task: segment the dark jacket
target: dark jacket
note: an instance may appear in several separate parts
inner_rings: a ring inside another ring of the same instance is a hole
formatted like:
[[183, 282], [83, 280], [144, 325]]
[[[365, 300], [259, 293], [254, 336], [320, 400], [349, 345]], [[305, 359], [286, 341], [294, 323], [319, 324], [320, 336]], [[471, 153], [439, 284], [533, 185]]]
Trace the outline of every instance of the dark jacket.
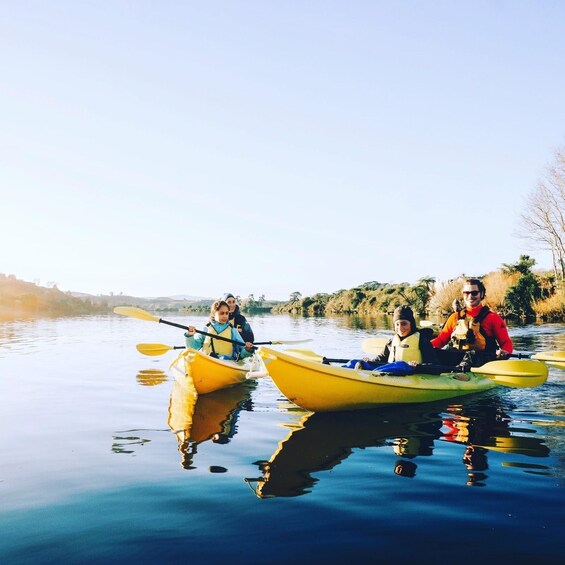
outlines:
[[254, 334], [249, 323], [240, 311], [238, 306], [236, 306], [235, 311], [229, 315], [229, 320], [232, 324], [235, 329], [238, 330], [244, 342], [254, 342]]

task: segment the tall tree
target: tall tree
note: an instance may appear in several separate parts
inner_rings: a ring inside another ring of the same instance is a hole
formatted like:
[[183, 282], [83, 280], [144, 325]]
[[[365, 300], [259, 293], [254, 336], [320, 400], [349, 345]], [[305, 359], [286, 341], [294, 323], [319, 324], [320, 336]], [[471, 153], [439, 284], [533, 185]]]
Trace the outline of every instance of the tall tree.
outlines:
[[295, 291], [291, 293], [289, 299], [290, 302], [295, 302], [300, 300], [302, 296], [302, 295], [299, 291]]
[[522, 229], [518, 235], [524, 239], [529, 240], [537, 248], [550, 251], [552, 255], [553, 267], [556, 279], [563, 281], [565, 277], [565, 147], [556, 150], [554, 161], [548, 168], [544, 176], [538, 183], [537, 187], [527, 198], [525, 212], [521, 214], [521, 225]]

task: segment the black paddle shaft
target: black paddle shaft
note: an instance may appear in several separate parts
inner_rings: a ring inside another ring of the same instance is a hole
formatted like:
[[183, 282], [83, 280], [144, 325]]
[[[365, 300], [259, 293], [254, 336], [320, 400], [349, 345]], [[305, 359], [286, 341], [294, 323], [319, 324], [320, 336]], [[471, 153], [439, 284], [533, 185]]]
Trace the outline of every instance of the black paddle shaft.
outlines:
[[337, 363], [347, 363], [351, 360], [350, 359], [330, 358], [323, 357], [322, 363], [324, 364]]
[[[243, 346], [242, 342], [223, 337], [218, 335], [212, 334], [196, 329], [195, 332], [210, 337], [214, 339], [225, 341], [234, 344], [238, 345]], [[159, 323], [161, 323], [182, 329], [189, 330], [188, 326], [186, 326], [165, 320], [159, 318]], [[253, 345], [271, 344], [273, 342], [260, 342]]]

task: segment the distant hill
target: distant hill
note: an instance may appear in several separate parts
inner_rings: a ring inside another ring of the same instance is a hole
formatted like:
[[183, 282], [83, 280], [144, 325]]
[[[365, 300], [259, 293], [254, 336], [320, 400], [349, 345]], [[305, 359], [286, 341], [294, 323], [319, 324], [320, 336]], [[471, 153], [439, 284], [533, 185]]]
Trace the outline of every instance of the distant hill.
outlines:
[[80, 292], [70, 291], [70, 295], [83, 299], [88, 299], [99, 302], [102, 301], [114, 303], [126, 300], [157, 302], [196, 302], [207, 301], [212, 302], [214, 299], [210, 297], [203, 297], [187, 295], [162, 296], [160, 297], [135, 297], [121, 293], [120, 294], [100, 295], [94, 295]]
[[18, 279], [13, 275], [0, 274], [0, 319], [10, 319], [22, 316], [31, 317], [49, 315], [75, 315], [104, 314], [112, 312], [113, 308], [118, 305], [139, 307], [152, 311], [180, 311], [194, 305], [204, 305], [204, 309], [209, 309], [213, 299], [186, 295], [170, 297], [156, 297], [144, 298], [121, 295], [94, 295], [77, 292], [63, 292], [55, 286], [48, 288]]
[[189, 308], [195, 305], [205, 304], [208, 311], [213, 300], [212, 298], [206, 299], [207, 298], [189, 297], [135, 297], [121, 294], [113, 295], [89, 296], [89, 299], [95, 302], [107, 303], [112, 308], [116, 306], [134, 306], [153, 311], [178, 311]]
[[[62, 292], [55, 286], [48, 288], [17, 279], [14, 275], [8, 275], [0, 274], [0, 319], [9, 319], [21, 316], [32, 317], [54, 315], [75, 315], [104, 314], [112, 312], [115, 306], [135, 306], [153, 312], [189, 312], [208, 313], [215, 298], [186, 295], [177, 295], [169, 297], [136, 297], [122, 294], [94, 295], [74, 291]], [[241, 305], [242, 310], [251, 313], [261, 313], [270, 312], [276, 301], [252, 301], [244, 298]]]
[[110, 306], [102, 301], [95, 301], [88, 298], [81, 298], [74, 296], [69, 292], [62, 292], [55, 286], [51, 288], [42, 287], [32, 283], [16, 279], [15, 275], [8, 275], [0, 274], [0, 318], [7, 319], [22, 316], [63, 315], [73, 315], [100, 314], [110, 312]]
[[175, 300], [182, 300], [192, 302], [208, 301], [212, 301], [215, 299], [211, 297], [202, 297], [187, 295], [175, 295], [168, 298]]

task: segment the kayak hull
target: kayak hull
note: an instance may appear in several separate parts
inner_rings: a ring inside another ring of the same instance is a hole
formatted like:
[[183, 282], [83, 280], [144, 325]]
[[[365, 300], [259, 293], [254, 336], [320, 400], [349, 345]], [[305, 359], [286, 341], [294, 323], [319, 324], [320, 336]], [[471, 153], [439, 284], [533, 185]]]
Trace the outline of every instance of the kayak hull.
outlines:
[[420, 403], [447, 399], [489, 390], [498, 386], [493, 380], [481, 374], [465, 373], [467, 380], [460, 380], [462, 373], [445, 373], [441, 375], [428, 375], [390, 376], [362, 370], [356, 370], [324, 364], [301, 358], [295, 353], [283, 352], [263, 347], [259, 352], [268, 363], [269, 373], [278, 389], [290, 400], [302, 408], [315, 412], [369, 409], [382, 405]]
[[178, 355], [171, 365], [170, 369], [176, 380], [188, 388], [194, 387], [198, 394], [205, 394], [240, 384], [245, 381], [252, 367], [251, 358], [239, 362], [214, 358], [199, 351], [188, 348]]

